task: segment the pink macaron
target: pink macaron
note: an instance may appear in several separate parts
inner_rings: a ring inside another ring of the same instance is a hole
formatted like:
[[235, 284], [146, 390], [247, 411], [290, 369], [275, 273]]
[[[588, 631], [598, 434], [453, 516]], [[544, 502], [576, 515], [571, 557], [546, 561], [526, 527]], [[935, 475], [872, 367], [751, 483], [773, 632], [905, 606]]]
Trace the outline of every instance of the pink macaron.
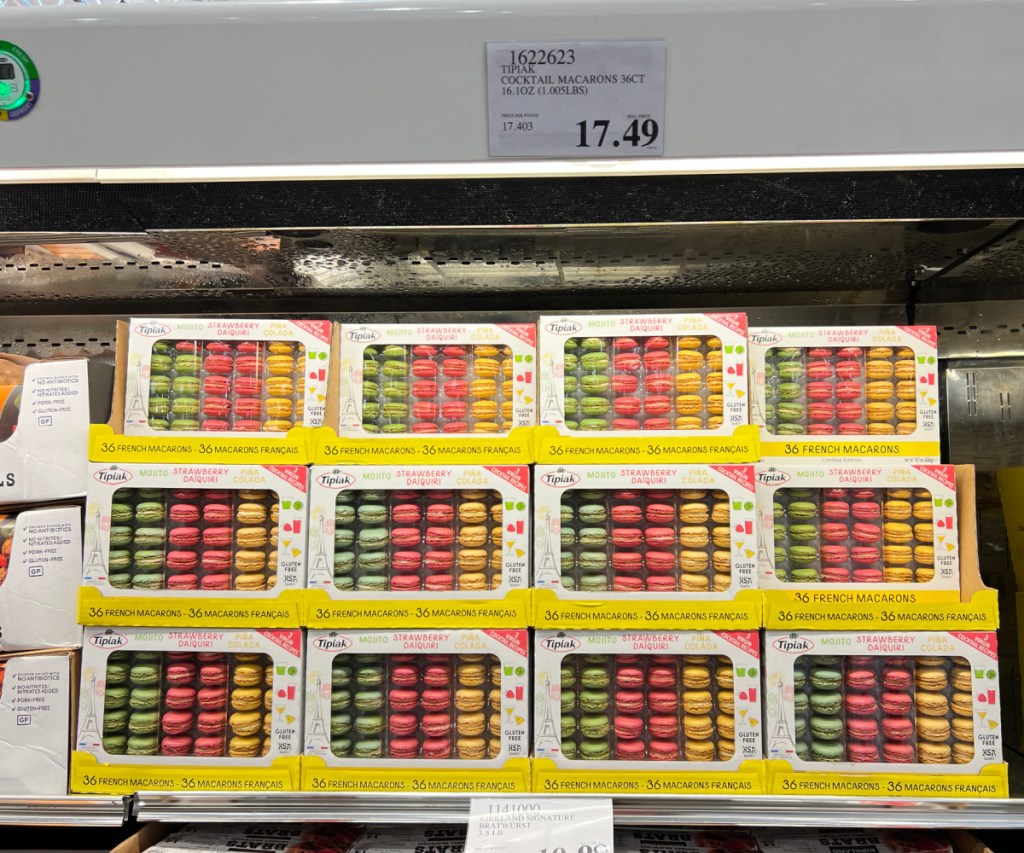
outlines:
[[640, 546], [643, 542], [644, 538], [643, 531], [638, 528], [629, 527], [613, 528], [611, 535], [612, 544], [616, 547], [621, 548], [635, 548]]
[[451, 728], [451, 718], [449, 714], [445, 713], [430, 713], [423, 716], [421, 725], [424, 734], [428, 737], [443, 737], [449, 733]]
[[643, 355], [643, 363], [646, 370], [651, 372], [666, 371], [671, 365], [671, 355], [665, 350], [650, 350]]
[[880, 504], [876, 501], [855, 501], [851, 507], [851, 512], [854, 518], [858, 520], [871, 520], [879, 518], [881, 514], [881, 509]]
[[196, 695], [196, 702], [200, 708], [208, 711], [217, 710], [225, 707], [227, 699], [227, 693], [225, 689], [221, 688], [201, 688]]
[[878, 562], [881, 558], [881, 550], [876, 546], [854, 546], [851, 550], [850, 556], [853, 562], [859, 564], [873, 564]]
[[657, 574], [663, 574], [675, 571], [676, 564], [676, 557], [674, 552], [666, 551], [648, 551], [643, 557], [643, 562], [646, 569], [650, 572]]
[[844, 401], [851, 401], [860, 398], [863, 394], [863, 388], [860, 383], [848, 381], [842, 381], [835, 384], [834, 389], [834, 395], [837, 400]]
[[654, 688], [670, 688], [676, 686], [677, 680], [677, 674], [675, 669], [671, 667], [659, 666], [653, 666], [648, 669], [647, 676], [647, 680], [649, 685]]
[[820, 551], [821, 557], [824, 562], [830, 564], [837, 564], [846, 562], [849, 557], [849, 551], [847, 547], [843, 545], [830, 544], [821, 546]]
[[422, 758], [427, 759], [439, 760], [451, 758], [451, 742], [449, 738], [445, 737], [428, 738], [423, 741], [422, 748]]
[[836, 405], [836, 417], [841, 421], [857, 421], [862, 419], [864, 410], [860, 403], [848, 402], [842, 402]]
[[644, 420], [641, 426], [643, 430], [654, 431], [670, 430], [672, 425], [668, 418], [660, 417], [649, 417]]
[[873, 543], [877, 542], [881, 539], [882, 533], [881, 529], [878, 525], [859, 522], [854, 524], [851, 533], [852, 538], [859, 543]]
[[617, 687], [625, 689], [632, 689], [642, 687], [644, 683], [644, 674], [642, 670], [636, 667], [622, 667], [616, 672], [615, 681]]
[[660, 503], [650, 503], [645, 510], [645, 520], [651, 524], [664, 524], [671, 523], [675, 518], [676, 511], [671, 505]]
[[841, 435], [863, 435], [866, 431], [866, 426], [862, 423], [839, 423], [838, 433]]
[[161, 728], [167, 734], [174, 735], [187, 733], [191, 731], [194, 723], [194, 714], [190, 711], [166, 711], [161, 720]]
[[912, 763], [915, 758], [915, 749], [910, 745], [905, 743], [885, 742], [883, 749], [883, 754], [885, 762], [890, 763]]
[[389, 706], [392, 710], [399, 711], [410, 711], [416, 708], [419, 702], [419, 695], [416, 690], [400, 688], [396, 688], [389, 691]]
[[616, 395], [631, 395], [637, 391], [638, 387], [638, 376], [627, 374], [617, 374], [612, 376], [610, 385], [613, 391]]
[[424, 581], [424, 588], [428, 591], [448, 591], [454, 589], [454, 579], [451, 575], [445, 574], [429, 574]]
[[196, 590], [200, 588], [200, 584], [198, 575], [191, 573], [180, 573], [167, 576], [165, 583], [168, 590]]
[[648, 695], [648, 703], [651, 711], [658, 713], [671, 713], [675, 712], [678, 706], [678, 695], [675, 691], [661, 690], [651, 690]]
[[419, 741], [414, 737], [394, 737], [389, 740], [388, 749], [389, 757], [395, 759], [411, 759], [416, 757], [419, 752]]
[[195, 664], [189, 663], [176, 663], [167, 667], [165, 673], [165, 679], [168, 684], [175, 685], [182, 685], [189, 684], [194, 680], [196, 673], [196, 668]]
[[391, 578], [389, 582], [389, 589], [393, 592], [414, 592], [422, 589], [422, 582], [418, 575], [414, 574], [406, 574], [404, 575], [396, 575]]
[[833, 399], [833, 385], [828, 382], [818, 381], [808, 383], [805, 388], [805, 394], [808, 400], [817, 401], [827, 401]]
[[806, 375], [812, 379], [824, 379], [832, 376], [834, 371], [831, 363], [821, 360], [816, 360], [808, 363], [806, 367]]
[[821, 570], [821, 578], [824, 583], [846, 583], [850, 581], [851, 575], [850, 570], [844, 567], [836, 566], [824, 566]]
[[849, 529], [847, 525], [843, 523], [835, 523], [826, 522], [821, 525], [820, 532], [822, 539], [829, 542], [843, 542], [849, 537]]
[[887, 740], [901, 742], [911, 740], [914, 734], [914, 727], [912, 721], [905, 717], [888, 717], [883, 717], [882, 724], [882, 732]]
[[677, 737], [679, 723], [677, 717], [673, 715], [653, 715], [648, 718], [648, 730], [653, 738], [660, 739], [666, 739]]
[[673, 528], [665, 527], [649, 527], [644, 532], [644, 540], [649, 547], [656, 548], [671, 548], [675, 545], [676, 535]]
[[642, 518], [642, 512], [639, 507], [632, 505], [620, 505], [612, 507], [611, 514], [612, 521], [618, 524], [633, 524], [639, 522]]
[[618, 712], [626, 714], [634, 714], [639, 712], [645, 707], [644, 694], [638, 690], [619, 690], [615, 695], [615, 707]]
[[835, 434], [836, 430], [835, 426], [829, 422], [816, 422], [807, 424], [806, 432], [810, 435], [831, 435]]
[[424, 683], [429, 686], [436, 687], [441, 687], [450, 684], [452, 679], [452, 672], [450, 667], [444, 664], [436, 663], [431, 663], [425, 669], [423, 675]]
[[896, 667], [891, 667], [884, 670], [882, 676], [882, 683], [887, 690], [892, 690], [899, 691], [909, 688], [911, 681], [911, 674], [907, 670]]
[[670, 399], [667, 395], [648, 395], [643, 403], [644, 412], [650, 415], [664, 415], [672, 410], [672, 403]]
[[674, 380], [671, 374], [665, 373], [649, 373], [645, 378], [644, 386], [647, 392], [653, 394], [663, 394], [670, 391], [674, 388]]
[[441, 688], [431, 688], [423, 691], [420, 697], [420, 703], [425, 711], [442, 711], [449, 707], [451, 699], [449, 690]]
[[198, 544], [200, 540], [200, 532], [197, 527], [189, 526], [185, 526], [172, 529], [168, 535], [168, 540], [171, 545], [177, 547], [192, 547]]
[[393, 685], [401, 687], [407, 687], [412, 686], [418, 683], [420, 676], [420, 672], [417, 667], [410, 665], [398, 665], [393, 667], [390, 674], [390, 678]]
[[909, 695], [905, 693], [892, 691], [887, 691], [882, 694], [879, 704], [884, 713], [892, 715], [903, 715], [908, 713], [912, 706], [912, 701]]
[[431, 550], [426, 552], [425, 559], [425, 566], [428, 571], [435, 572], [445, 572], [451, 569], [454, 564], [454, 555], [447, 551]]
[[191, 709], [196, 701], [196, 689], [189, 687], [172, 687], [165, 692], [164, 701], [166, 707], [173, 710], [178, 710]]
[[644, 724], [642, 719], [638, 717], [626, 716], [616, 716], [614, 722], [614, 729], [616, 737], [621, 740], [632, 740], [638, 738], [642, 733], [644, 728]]
[[847, 720], [847, 733], [851, 739], [862, 741], [873, 741], [878, 737], [879, 727], [877, 721], [872, 718], [852, 718]]
[[813, 402], [808, 405], [807, 410], [808, 417], [813, 421], [831, 421], [835, 416], [836, 409], [832, 404], [825, 402]]
[[858, 361], [848, 360], [837, 361], [835, 368], [835, 375], [839, 378], [845, 380], [850, 380], [862, 376], [863, 372], [862, 364]]
[[642, 579], [636, 576], [624, 575], [620, 574], [613, 577], [612, 582], [612, 590], [618, 592], [635, 592], [642, 591], [644, 587], [644, 583]]
[[656, 592], [668, 592], [676, 590], [676, 578], [672, 575], [653, 575], [648, 577], [644, 581], [644, 587], [647, 591]]
[[412, 734], [419, 729], [419, 719], [415, 714], [405, 713], [396, 713], [389, 715], [388, 723], [388, 730], [392, 735], [401, 736], [407, 736]]
[[875, 743], [852, 741], [847, 746], [847, 756], [850, 761], [856, 763], [862, 763], [877, 762], [879, 759], [879, 753], [878, 748]]
[[876, 677], [874, 671], [870, 669], [858, 669], [848, 669], [845, 676], [845, 683], [849, 688], [859, 690], [866, 690], [873, 689], [876, 685]]
[[198, 757], [219, 757], [224, 755], [225, 744], [222, 737], [201, 736], [195, 739], [193, 751], [194, 755]]
[[821, 512], [824, 519], [837, 520], [848, 518], [850, 511], [849, 505], [845, 501], [837, 500], [827, 500], [821, 504]]
[[193, 745], [193, 741], [191, 737], [182, 735], [164, 737], [161, 741], [161, 754], [167, 756], [185, 756], [191, 753]]
[[878, 705], [872, 694], [859, 694], [853, 693], [846, 696], [844, 702], [847, 714], [853, 716], [869, 716], [877, 713]]
[[854, 583], [876, 584], [883, 582], [883, 574], [881, 570], [876, 568], [855, 568], [852, 577]]
[[620, 738], [616, 745], [616, 759], [622, 761], [638, 761], [644, 759], [647, 751], [643, 740], [625, 740]]

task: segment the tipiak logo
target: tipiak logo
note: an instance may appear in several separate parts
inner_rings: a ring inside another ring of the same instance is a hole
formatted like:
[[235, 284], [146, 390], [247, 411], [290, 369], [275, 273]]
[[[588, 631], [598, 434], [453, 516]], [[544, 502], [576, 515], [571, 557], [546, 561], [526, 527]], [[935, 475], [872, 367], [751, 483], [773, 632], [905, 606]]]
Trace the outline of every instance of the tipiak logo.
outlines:
[[814, 644], [810, 639], [794, 634], [790, 634], [786, 636], [777, 638], [772, 644], [776, 650], [789, 654], [797, 654], [810, 651], [814, 648]]
[[381, 333], [373, 329], [362, 327], [346, 330], [344, 334], [345, 338], [356, 343], [369, 343], [377, 340], [381, 337]]
[[780, 343], [783, 339], [782, 335], [776, 332], [755, 332], [751, 331], [748, 336], [751, 343], [765, 346]]
[[758, 470], [755, 475], [757, 482], [763, 485], [781, 485], [789, 482], [792, 478], [789, 473], [772, 468], [762, 470]]
[[93, 473], [93, 478], [100, 483], [107, 485], [116, 485], [125, 483], [133, 478], [133, 474], [126, 470], [120, 469], [116, 466], [99, 469]]
[[559, 634], [554, 636], [544, 638], [541, 642], [541, 647], [546, 650], [558, 653], [565, 653], [577, 650], [581, 645], [581, 641], [573, 637], [570, 637], [563, 634]]
[[163, 337], [169, 334], [171, 330], [169, 326], [159, 323], [150, 323], [141, 323], [134, 328], [134, 332], [138, 335], [149, 338], [158, 338]]
[[569, 488], [580, 482], [581, 477], [575, 473], [561, 468], [554, 471], [550, 471], [543, 474], [540, 479], [546, 485], [557, 488]]
[[351, 647], [353, 643], [348, 637], [338, 635], [333, 633], [316, 638], [313, 643], [314, 647], [320, 650], [330, 652], [342, 651]]
[[102, 649], [109, 649], [118, 648], [124, 646], [128, 643], [128, 638], [124, 635], [114, 631], [108, 628], [104, 633], [90, 637], [89, 643], [95, 647]]
[[564, 335], [570, 335], [579, 333], [582, 329], [581, 323], [564, 319], [549, 322], [545, 326], [546, 331], [553, 334]]
[[333, 470], [317, 476], [316, 481], [318, 485], [327, 488], [340, 490], [351, 486], [355, 481], [355, 476], [340, 470]]

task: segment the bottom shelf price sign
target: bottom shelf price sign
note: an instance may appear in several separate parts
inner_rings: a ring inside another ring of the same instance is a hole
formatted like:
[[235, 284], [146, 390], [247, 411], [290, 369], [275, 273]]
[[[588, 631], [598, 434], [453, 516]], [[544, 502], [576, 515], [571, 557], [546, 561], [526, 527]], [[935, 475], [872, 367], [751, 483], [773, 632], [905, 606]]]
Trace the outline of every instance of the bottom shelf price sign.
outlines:
[[612, 802], [611, 798], [505, 797], [498, 798], [478, 797], [472, 799], [465, 853], [614, 853], [614, 835]]

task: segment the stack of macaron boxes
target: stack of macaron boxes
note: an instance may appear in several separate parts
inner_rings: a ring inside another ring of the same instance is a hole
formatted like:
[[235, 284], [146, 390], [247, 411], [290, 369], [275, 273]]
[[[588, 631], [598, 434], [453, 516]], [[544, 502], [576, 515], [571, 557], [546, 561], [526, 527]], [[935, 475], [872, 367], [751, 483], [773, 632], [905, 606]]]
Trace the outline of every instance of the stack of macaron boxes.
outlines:
[[[267, 790], [393, 790], [570, 791], [693, 793], [827, 792], [828, 780], [930, 777], [997, 780], [1001, 758], [994, 634], [946, 618], [971, 597], [962, 593], [956, 470], [939, 462], [935, 330], [925, 327], [748, 329], [745, 314], [544, 316], [535, 324], [332, 324], [319, 321], [132, 320], [125, 338], [123, 441], [186, 449], [180, 457], [92, 461], [86, 508], [84, 586], [79, 609], [86, 631], [73, 787], [80, 791], [130, 789], [145, 768], [156, 779], [202, 778], [227, 788], [256, 777]], [[189, 450], [225, 437], [239, 445], [234, 455]], [[304, 442], [309, 454], [290, 463], [283, 449]], [[516, 438], [533, 433], [526, 455], [514, 452]]]

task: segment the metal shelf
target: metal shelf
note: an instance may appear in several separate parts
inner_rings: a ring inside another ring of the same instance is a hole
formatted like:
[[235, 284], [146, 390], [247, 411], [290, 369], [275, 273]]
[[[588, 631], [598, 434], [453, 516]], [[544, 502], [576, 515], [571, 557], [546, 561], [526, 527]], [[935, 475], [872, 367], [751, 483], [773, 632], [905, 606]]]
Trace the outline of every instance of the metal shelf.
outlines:
[[[645, 796], [613, 798], [615, 825], [801, 827], [812, 823], [836, 827], [967, 828], [1024, 828], [1024, 800], [862, 800], [822, 797], [693, 797]], [[253, 820], [281, 822], [346, 821], [361, 823], [466, 823], [471, 799], [463, 795], [425, 794], [412, 796], [300, 793], [274, 794], [174, 794], [142, 792], [135, 799], [135, 816], [139, 821], [214, 822]], [[546, 795], [534, 794], [531, 798], [543, 800]]]
[[131, 797], [98, 797], [68, 796], [47, 798], [0, 796], [0, 825], [68, 826], [83, 827], [120, 827], [131, 815]]

